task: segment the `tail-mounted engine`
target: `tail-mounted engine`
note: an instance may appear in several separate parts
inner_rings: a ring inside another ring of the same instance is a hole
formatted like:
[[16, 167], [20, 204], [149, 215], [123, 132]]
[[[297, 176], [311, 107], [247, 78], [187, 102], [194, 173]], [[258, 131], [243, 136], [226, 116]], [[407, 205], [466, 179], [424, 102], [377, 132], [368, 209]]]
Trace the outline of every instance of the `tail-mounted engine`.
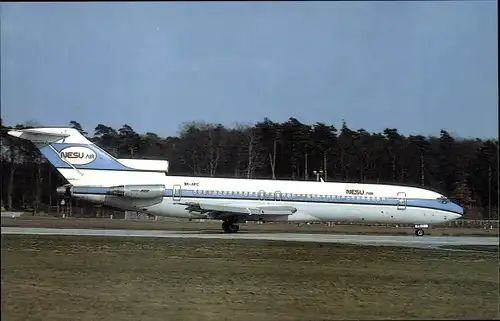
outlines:
[[109, 188], [108, 195], [118, 196], [120, 197], [134, 199], [149, 199], [163, 197], [165, 193], [165, 185], [120, 185], [118, 186], [114, 186]]
[[62, 196], [66, 198], [68, 198], [72, 196], [72, 185], [70, 184], [66, 184], [66, 185], [58, 187], [56, 190], [57, 193]]

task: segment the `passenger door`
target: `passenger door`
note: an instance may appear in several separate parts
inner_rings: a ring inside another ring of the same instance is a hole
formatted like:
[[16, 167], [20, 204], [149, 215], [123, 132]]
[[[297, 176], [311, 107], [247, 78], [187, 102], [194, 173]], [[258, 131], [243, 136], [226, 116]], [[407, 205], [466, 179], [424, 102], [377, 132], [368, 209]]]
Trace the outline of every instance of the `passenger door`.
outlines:
[[174, 201], [180, 201], [181, 199], [182, 194], [181, 189], [181, 185], [176, 184], [176, 185], [173, 186], [173, 192], [172, 196]]
[[404, 192], [398, 192], [397, 195], [397, 209], [400, 210], [406, 210], [407, 202], [406, 193]]

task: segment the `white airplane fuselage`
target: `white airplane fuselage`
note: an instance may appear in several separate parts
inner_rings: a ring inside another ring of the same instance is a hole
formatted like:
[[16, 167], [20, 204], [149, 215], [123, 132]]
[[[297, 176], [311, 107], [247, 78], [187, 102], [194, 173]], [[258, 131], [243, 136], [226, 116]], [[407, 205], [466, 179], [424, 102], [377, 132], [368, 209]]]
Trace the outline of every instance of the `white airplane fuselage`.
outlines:
[[[127, 210], [135, 210], [154, 215], [184, 218], [196, 218], [203, 217], [196, 213], [192, 213], [179, 203], [193, 203], [200, 202], [221, 205], [248, 207], [255, 207], [265, 205], [284, 205], [296, 207], [297, 211], [285, 217], [280, 215], [252, 215], [245, 220], [286, 221], [304, 222], [317, 221], [360, 221], [368, 223], [431, 224], [441, 223], [460, 218], [462, 209], [452, 202], [444, 204], [438, 200], [442, 195], [425, 189], [403, 186], [326, 182], [215, 178], [178, 176], [168, 176], [158, 173], [132, 173], [83, 170], [85, 177], [98, 176], [108, 182], [107, 187], [121, 185], [165, 185], [165, 196], [155, 199], [137, 199], [94, 193], [90, 190], [86, 190], [86, 194], [79, 193], [78, 185], [91, 186], [83, 180], [73, 187], [73, 196], [90, 201], [103, 203]], [[65, 169], [69, 174], [73, 169]]]

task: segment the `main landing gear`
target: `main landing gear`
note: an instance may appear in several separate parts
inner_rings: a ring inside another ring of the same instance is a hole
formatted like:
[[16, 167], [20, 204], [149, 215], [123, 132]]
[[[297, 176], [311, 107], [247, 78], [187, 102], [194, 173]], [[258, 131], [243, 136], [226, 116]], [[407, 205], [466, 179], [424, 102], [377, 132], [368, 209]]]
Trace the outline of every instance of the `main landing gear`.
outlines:
[[428, 227], [428, 225], [415, 225], [415, 235], [420, 237], [424, 235], [425, 234], [423, 229]]
[[222, 229], [227, 233], [234, 233], [238, 232], [239, 228], [239, 225], [235, 224], [231, 221], [223, 221], [222, 225]]

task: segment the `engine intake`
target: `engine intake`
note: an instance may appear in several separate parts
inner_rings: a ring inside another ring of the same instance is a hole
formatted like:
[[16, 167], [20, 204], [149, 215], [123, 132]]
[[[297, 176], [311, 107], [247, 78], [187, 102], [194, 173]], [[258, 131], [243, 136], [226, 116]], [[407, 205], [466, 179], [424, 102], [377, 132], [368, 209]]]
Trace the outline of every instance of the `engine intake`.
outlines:
[[118, 186], [114, 186], [109, 188], [108, 194], [125, 198], [144, 199], [149, 199], [154, 198], [163, 197], [165, 192], [165, 185], [120, 185]]
[[56, 190], [57, 193], [62, 196], [67, 197], [71, 197], [72, 195], [72, 185], [70, 184], [66, 184], [66, 185], [58, 187]]

